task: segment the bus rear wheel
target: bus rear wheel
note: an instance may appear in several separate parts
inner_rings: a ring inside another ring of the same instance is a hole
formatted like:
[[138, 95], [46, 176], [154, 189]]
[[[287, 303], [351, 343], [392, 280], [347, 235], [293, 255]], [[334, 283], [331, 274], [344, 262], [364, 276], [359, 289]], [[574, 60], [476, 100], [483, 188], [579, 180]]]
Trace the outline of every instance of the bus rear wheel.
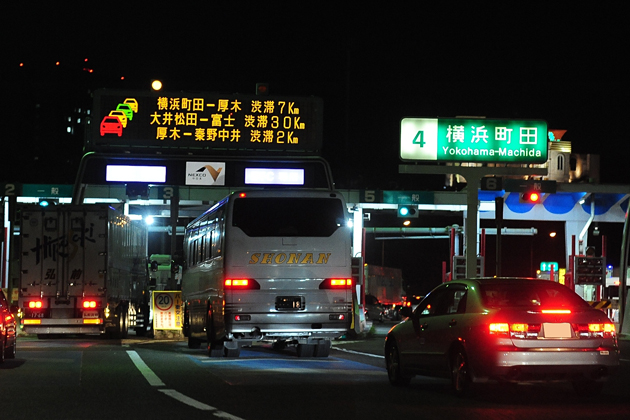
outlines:
[[331, 341], [329, 340], [319, 340], [315, 346], [314, 352], [314, 356], [317, 357], [328, 357], [330, 353], [331, 345]]
[[297, 347], [297, 353], [298, 357], [313, 357], [315, 353], [316, 344], [298, 344]]
[[222, 340], [217, 340], [216, 337], [213, 326], [213, 320], [210, 312], [207, 319], [206, 328], [207, 348], [208, 356], [213, 358], [218, 357], [222, 357], [224, 354], [224, 345]]

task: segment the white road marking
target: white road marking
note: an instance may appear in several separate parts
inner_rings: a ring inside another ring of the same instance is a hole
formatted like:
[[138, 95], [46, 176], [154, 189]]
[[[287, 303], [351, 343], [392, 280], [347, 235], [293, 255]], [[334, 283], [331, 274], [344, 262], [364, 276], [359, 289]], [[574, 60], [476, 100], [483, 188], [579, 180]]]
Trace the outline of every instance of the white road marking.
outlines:
[[145, 378], [151, 386], [166, 386], [159, 378], [146, 364], [139, 356], [136, 351], [126, 351], [134, 364], [140, 372]]
[[[207, 411], [212, 411], [213, 416], [220, 418], [231, 420], [243, 420], [243, 419], [225, 412], [221, 411], [216, 408], [200, 402], [181, 393], [175, 390], [169, 389], [159, 389], [159, 391], [178, 401], [200, 410]], [[148, 366], [141, 358], [136, 351], [128, 350], [127, 353], [136, 367], [149, 383], [152, 386], [161, 387], [166, 386], [160, 379]]]
[[367, 353], [350, 350], [333, 346], [332, 349], [348, 353], [361, 355], [373, 357], [382, 359], [386, 358], [382, 355], [378, 355]]
[[160, 389], [159, 391], [183, 403], [198, 409], [200, 410], [211, 411], [217, 410], [216, 408], [205, 404], [191, 398], [175, 390], [169, 389]]

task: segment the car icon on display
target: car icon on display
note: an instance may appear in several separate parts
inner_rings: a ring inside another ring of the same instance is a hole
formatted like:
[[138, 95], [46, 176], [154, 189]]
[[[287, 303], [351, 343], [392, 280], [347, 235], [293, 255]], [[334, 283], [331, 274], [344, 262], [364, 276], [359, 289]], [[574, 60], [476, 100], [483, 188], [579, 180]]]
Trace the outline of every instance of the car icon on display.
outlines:
[[124, 103], [119, 103], [116, 108], [117, 111], [123, 111], [127, 117], [130, 122], [133, 118], [133, 116], [134, 112], [131, 106], [131, 105]]
[[111, 116], [115, 116], [119, 118], [121, 125], [122, 123], [123, 128], [126, 128], [128, 120], [128, 119], [125, 112], [123, 111], [111, 111], [109, 115]]
[[132, 98], [127, 98], [122, 102], [125, 104], [129, 105], [133, 112], [136, 113], [138, 112], [138, 103], [136, 99]]
[[103, 136], [110, 133], [117, 134], [119, 138], [122, 134], [123, 130], [123, 125], [120, 120], [117, 116], [105, 116], [102, 121], [100, 127], [100, 135]]

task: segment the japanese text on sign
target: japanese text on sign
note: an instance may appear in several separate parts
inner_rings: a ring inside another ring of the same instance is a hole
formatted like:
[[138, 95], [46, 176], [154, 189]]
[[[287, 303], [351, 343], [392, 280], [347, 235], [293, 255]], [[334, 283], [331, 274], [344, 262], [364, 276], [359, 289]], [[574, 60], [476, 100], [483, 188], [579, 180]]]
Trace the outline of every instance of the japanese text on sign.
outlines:
[[[299, 144], [299, 131], [306, 129], [306, 124], [301, 120], [300, 111], [295, 102], [267, 100], [251, 100], [243, 110], [244, 104], [238, 100], [219, 99], [216, 103], [205, 103], [204, 98], [187, 98], [159, 97], [157, 101], [157, 110], [151, 116], [151, 124], [156, 126], [156, 140], [177, 140], [184, 136], [193, 136], [195, 141], [203, 141], [238, 142], [242, 140], [249, 142], [287, 144]], [[248, 128], [247, 134], [249, 138], [242, 139], [243, 133], [239, 127]]]
[[95, 124], [87, 148], [95, 150], [133, 146], [165, 148], [184, 148], [225, 150], [280, 150], [301, 152], [321, 150], [322, 134], [321, 100], [317, 98], [295, 98], [208, 94], [190, 95], [179, 93], [148, 96], [144, 93], [120, 92], [116, 95], [106, 92], [95, 94], [95, 117], [101, 124]]
[[516, 162], [539, 163], [545, 162], [547, 158], [546, 124], [541, 121], [521, 121], [474, 119], [439, 119], [405, 118], [401, 124], [401, 159], [422, 160], [499, 162]]

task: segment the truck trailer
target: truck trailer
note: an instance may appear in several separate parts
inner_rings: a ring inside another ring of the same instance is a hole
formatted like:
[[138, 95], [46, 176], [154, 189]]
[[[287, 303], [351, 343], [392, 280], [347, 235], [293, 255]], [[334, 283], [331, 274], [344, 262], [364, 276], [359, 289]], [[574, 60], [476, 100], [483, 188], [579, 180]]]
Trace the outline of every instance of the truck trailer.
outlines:
[[60, 205], [45, 207], [35, 204], [26, 204], [18, 207], [20, 262], [19, 304], [22, 332], [44, 336], [63, 334], [105, 334], [112, 338], [126, 338], [130, 329], [135, 329], [139, 334], [146, 333], [148, 326], [142, 321], [149, 318], [149, 282], [147, 264], [147, 229], [142, 225], [134, 222], [107, 204]]
[[402, 303], [404, 294], [402, 273], [402, 269], [365, 264], [364, 269], [365, 294], [374, 295], [384, 306], [390, 306]]

